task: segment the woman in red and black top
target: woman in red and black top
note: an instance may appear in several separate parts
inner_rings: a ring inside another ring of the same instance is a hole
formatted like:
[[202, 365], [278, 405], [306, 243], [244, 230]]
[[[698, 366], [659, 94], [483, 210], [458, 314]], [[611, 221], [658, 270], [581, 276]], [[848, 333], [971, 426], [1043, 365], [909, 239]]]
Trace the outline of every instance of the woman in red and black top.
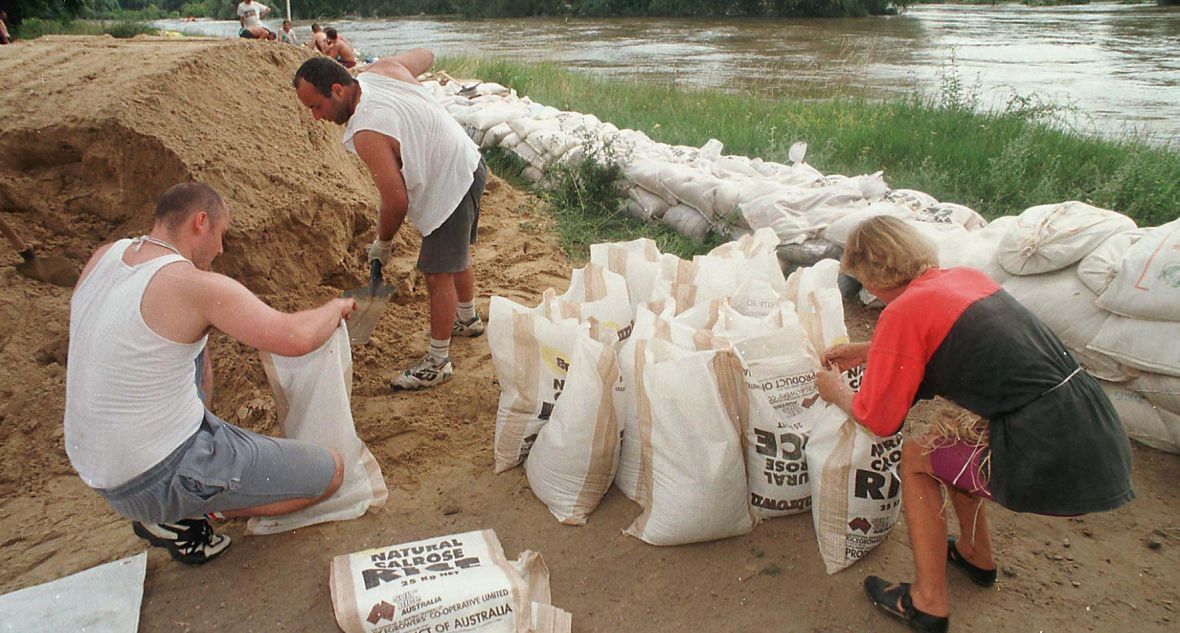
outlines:
[[[894, 217], [875, 217], [860, 224], [849, 236], [841, 267], [887, 305], [880, 315], [871, 342], [835, 346], [824, 353], [825, 370], [817, 376], [820, 396], [841, 407], [872, 432], [885, 437], [898, 432], [915, 400], [941, 396], [987, 420], [986, 432], [975, 442], [927, 436], [906, 438], [900, 465], [903, 506], [915, 558], [916, 581], [894, 584], [872, 575], [865, 580], [865, 588], [872, 602], [919, 630], [941, 632], [947, 629], [949, 612], [945, 563], [952, 562], [978, 584], [988, 587], [995, 582], [995, 564], [981, 500], [986, 497], [1014, 511], [1069, 516], [1114, 509], [1134, 498], [1130, 480], [1131, 458], [1129, 443], [1115, 411], [1094, 378], [1082, 371], [1059, 339], [1041, 321], [981, 272], [967, 268], [938, 269], [935, 248], [911, 227]], [[960, 525], [961, 540], [948, 539], [940, 489], [945, 484]], [[838, 372], [868, 362], [859, 393], [850, 392]]]

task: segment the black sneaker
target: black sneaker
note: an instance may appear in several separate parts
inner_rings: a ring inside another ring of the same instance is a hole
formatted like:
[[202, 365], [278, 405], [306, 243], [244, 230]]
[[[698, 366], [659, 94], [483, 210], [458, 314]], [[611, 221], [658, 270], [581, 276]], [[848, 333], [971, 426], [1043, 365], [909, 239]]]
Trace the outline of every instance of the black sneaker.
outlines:
[[133, 522], [132, 526], [136, 535], [146, 540], [154, 546], [166, 548], [173, 559], [191, 565], [203, 564], [217, 557], [232, 543], [228, 536], [218, 535], [214, 533], [208, 521], [204, 519], [184, 519], [175, 522], [163, 523], [149, 523]]

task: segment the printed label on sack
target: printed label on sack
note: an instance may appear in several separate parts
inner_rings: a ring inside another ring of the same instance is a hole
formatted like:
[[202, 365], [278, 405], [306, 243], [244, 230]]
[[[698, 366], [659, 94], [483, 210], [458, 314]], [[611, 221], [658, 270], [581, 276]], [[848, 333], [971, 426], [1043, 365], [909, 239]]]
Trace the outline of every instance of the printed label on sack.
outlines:
[[513, 600], [508, 579], [495, 561], [482, 532], [475, 531], [434, 540], [427, 540], [349, 555], [358, 614], [364, 621], [364, 631], [374, 633], [433, 633], [477, 630], [510, 632], [515, 630]]
[[897, 514], [900, 509], [900, 481], [896, 474], [896, 468], [901, 458], [902, 439], [899, 434], [871, 444], [868, 462], [858, 464], [853, 474], [853, 498], [850, 503], [845, 554], [849, 561], [855, 561], [863, 557], [885, 539], [897, 520]]

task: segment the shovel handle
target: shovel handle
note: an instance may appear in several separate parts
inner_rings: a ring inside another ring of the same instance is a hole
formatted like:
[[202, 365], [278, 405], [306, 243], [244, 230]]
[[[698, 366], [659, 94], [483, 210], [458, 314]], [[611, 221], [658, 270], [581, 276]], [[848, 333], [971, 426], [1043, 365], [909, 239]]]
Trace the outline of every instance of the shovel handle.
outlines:
[[370, 287], [374, 291], [379, 288], [383, 281], [382, 272], [382, 263], [378, 260], [371, 260]]

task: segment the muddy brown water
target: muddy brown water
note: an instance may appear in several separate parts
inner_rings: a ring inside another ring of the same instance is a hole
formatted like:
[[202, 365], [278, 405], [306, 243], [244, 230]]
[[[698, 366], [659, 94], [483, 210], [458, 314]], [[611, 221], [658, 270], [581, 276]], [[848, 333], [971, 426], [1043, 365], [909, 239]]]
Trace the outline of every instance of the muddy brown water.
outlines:
[[[882, 99], [919, 93], [939, 99], [956, 75], [963, 100], [975, 99], [979, 108], [1002, 109], [1010, 102], [1059, 106], [1058, 121], [1081, 131], [1113, 138], [1133, 132], [1160, 144], [1176, 144], [1180, 137], [1180, 6], [1093, 4], [1064, 7], [926, 5], [912, 8], [900, 16], [852, 19], [562, 19], [466, 20], [443, 18], [339, 20], [330, 22], [365, 55], [380, 56], [419, 46], [431, 47], [438, 55], [488, 56], [525, 61], [550, 60], [570, 68], [618, 78], [712, 88], [762, 95], [818, 98], [852, 94]], [[238, 23], [201, 20], [195, 23], [163, 20], [161, 27], [198, 33], [233, 36]], [[297, 21], [297, 31], [307, 39], [310, 21]]]

